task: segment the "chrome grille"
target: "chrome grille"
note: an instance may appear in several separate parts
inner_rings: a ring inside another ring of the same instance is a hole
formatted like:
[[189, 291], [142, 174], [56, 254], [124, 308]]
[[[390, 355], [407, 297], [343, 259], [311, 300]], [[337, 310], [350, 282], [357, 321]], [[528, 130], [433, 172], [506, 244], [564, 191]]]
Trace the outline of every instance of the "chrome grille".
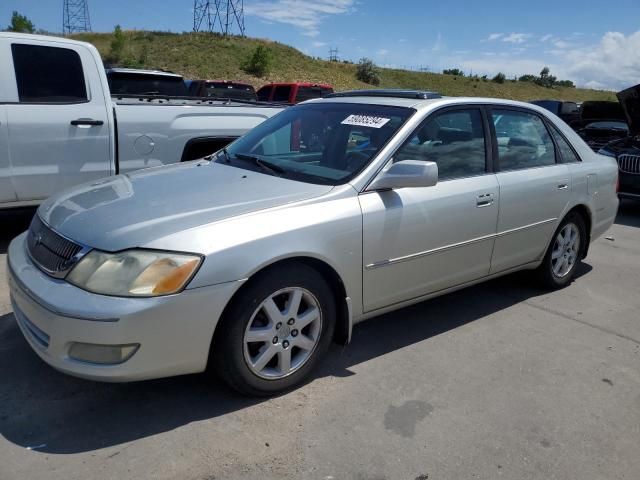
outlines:
[[36, 213], [31, 223], [27, 239], [27, 244], [29, 255], [36, 264], [47, 273], [58, 278], [64, 276], [77, 260], [76, 256], [82, 251], [83, 247], [61, 236], [55, 232], [42, 221]]
[[622, 154], [624, 155], [619, 155], [617, 159], [620, 171], [627, 173], [636, 174], [640, 174], [640, 156], [634, 155]]

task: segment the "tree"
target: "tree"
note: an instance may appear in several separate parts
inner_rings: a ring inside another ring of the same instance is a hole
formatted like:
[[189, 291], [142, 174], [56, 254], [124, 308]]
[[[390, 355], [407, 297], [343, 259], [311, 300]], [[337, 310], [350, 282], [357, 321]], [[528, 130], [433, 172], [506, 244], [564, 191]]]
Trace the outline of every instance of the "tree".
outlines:
[[271, 53], [268, 48], [262, 45], [258, 45], [250, 56], [246, 58], [242, 65], [242, 69], [246, 72], [254, 75], [258, 77], [263, 77], [270, 71], [272, 63]]
[[506, 79], [506, 75], [504, 73], [500, 72], [499, 73], [495, 75], [492, 79], [492, 82], [499, 83], [497, 84], [502, 84], [504, 83]]
[[126, 39], [120, 25], [116, 25], [114, 29], [113, 36], [110, 46], [110, 51], [109, 60], [112, 62], [117, 63], [122, 61], [126, 42]]
[[518, 78], [518, 81], [523, 82], [535, 82], [536, 78], [538, 78], [534, 75], [530, 74], [526, 74], [521, 76]]
[[356, 72], [356, 78], [359, 80], [372, 85], [379, 85], [380, 81], [378, 69], [371, 59], [365, 58], [361, 58], [358, 64]]
[[29, 33], [35, 33], [35, 27], [33, 23], [25, 16], [20, 14], [16, 11], [13, 11], [11, 20], [11, 24], [8, 26], [7, 30], [12, 32]]
[[464, 77], [465, 75], [463, 71], [457, 68], [453, 68], [451, 69], [445, 69], [443, 70], [443, 74], [457, 76]]

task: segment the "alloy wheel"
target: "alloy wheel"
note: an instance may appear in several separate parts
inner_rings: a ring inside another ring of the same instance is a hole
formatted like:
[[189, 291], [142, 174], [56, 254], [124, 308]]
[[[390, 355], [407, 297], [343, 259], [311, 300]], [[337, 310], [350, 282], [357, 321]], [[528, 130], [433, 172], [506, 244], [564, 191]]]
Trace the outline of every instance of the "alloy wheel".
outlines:
[[312, 293], [305, 289], [297, 287], [288, 287], [275, 292], [265, 299], [253, 313], [247, 325], [243, 340], [245, 360], [250, 370], [257, 376], [265, 379], [276, 380], [288, 376], [304, 365], [312, 355], [319, 341], [322, 329], [322, 314], [318, 300]]

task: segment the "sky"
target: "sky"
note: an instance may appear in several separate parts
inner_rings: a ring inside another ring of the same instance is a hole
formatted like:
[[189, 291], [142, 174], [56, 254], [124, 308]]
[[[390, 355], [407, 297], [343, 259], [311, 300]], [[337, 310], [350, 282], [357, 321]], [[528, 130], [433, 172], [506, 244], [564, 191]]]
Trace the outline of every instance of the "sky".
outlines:
[[[330, 48], [337, 48], [339, 58], [357, 61], [363, 57], [372, 58], [378, 65], [415, 69], [421, 68], [437, 72], [445, 68], [459, 68], [468, 73], [493, 75], [500, 71], [508, 75], [538, 74], [545, 65], [560, 79], [571, 79], [579, 86], [616, 90], [640, 83], [640, 0], [611, 0], [607, 2], [588, 0], [460, 0], [456, 2], [424, 0], [244, 0], [246, 32], [247, 36], [273, 39], [293, 46], [310, 55], [327, 58]], [[126, 29], [146, 29], [178, 32], [191, 31], [193, 24], [193, 0], [88, 0], [93, 31], [111, 31], [117, 23]], [[40, 28], [54, 32], [61, 31], [63, 0], [0, 0], [0, 26], [8, 25], [13, 9], [26, 15]]]

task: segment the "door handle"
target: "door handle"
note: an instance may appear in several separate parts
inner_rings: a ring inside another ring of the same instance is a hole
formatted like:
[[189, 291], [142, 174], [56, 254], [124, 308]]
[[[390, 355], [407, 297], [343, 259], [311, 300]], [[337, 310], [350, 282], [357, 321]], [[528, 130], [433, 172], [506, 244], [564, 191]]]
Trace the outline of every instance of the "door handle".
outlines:
[[491, 206], [493, 204], [494, 200], [493, 194], [489, 193], [485, 194], [482, 194], [477, 197], [476, 202], [477, 207], [480, 208]]
[[558, 190], [564, 190], [568, 189], [568, 184], [567, 184], [561, 183], [563, 184], [559, 184], [557, 187]]
[[69, 123], [73, 126], [100, 126], [104, 124], [104, 121], [100, 120], [96, 120], [88, 118], [82, 118], [74, 120], [73, 120]]

